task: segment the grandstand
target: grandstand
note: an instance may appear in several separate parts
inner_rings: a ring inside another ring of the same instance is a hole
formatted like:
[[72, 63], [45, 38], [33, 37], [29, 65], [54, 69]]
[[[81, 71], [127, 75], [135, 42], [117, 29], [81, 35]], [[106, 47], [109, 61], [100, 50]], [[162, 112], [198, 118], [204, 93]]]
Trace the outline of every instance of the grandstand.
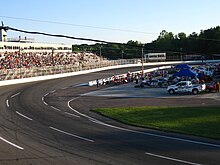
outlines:
[[34, 39], [26, 38], [21, 38], [21, 37], [9, 39], [7, 37], [7, 30], [1, 26], [0, 27], [0, 81], [5, 80], [9, 80], [14, 79], [31, 77], [47, 75], [63, 73], [72, 72], [83, 70], [86, 70], [99, 67], [113, 64], [101, 58], [94, 53], [86, 52], [72, 52], [72, 45], [60, 44], [34, 43]]

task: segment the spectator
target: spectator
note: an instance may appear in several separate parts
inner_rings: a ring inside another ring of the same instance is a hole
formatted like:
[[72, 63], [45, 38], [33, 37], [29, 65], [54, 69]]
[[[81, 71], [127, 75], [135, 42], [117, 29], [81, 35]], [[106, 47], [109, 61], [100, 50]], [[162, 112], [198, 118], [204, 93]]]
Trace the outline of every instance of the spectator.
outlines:
[[135, 76], [135, 81], [137, 85], [138, 83], [138, 81], [139, 77], [137, 73]]
[[216, 92], [219, 93], [219, 90], [220, 86], [219, 82], [216, 82], [215, 86], [216, 84]]
[[99, 87], [99, 80], [97, 78], [96, 83], [97, 87]]
[[[95, 54], [91, 53], [85, 53], [76, 52], [78, 53], [50, 52], [3, 52], [5, 53], [1, 53], [0, 62], [0, 76], [1, 74], [0, 80], [5, 80], [6, 76], [8, 78], [6, 79], [23, 78], [37, 76], [38, 76], [41, 71], [42, 71], [41, 75], [57, 73], [60, 73], [59, 70], [63, 69], [64, 72], [75, 71], [76, 69], [81, 70], [83, 66], [85, 70], [86, 69], [89, 69], [93, 67], [97, 64], [100, 59], [100, 57]], [[54, 68], [54, 69], [49, 67], [52, 66], [61, 66], [63, 67]], [[17, 73], [18, 69], [22, 69], [22, 73], [21, 70]], [[39, 72], [37, 74], [37, 68], [39, 68]], [[12, 73], [12, 76], [7, 74]], [[108, 61], [104, 61], [102, 62], [107, 62], [108, 65]], [[68, 70], [64, 69], [68, 68]], [[68, 65], [67, 67], [65, 66]]]
[[52, 53], [37, 53], [29, 52], [31, 53], [25, 52], [21, 53], [19, 52], [15, 52], [11, 53], [5, 52], [2, 56], [0, 60], [0, 69], [9, 69], [20, 68], [39, 67], [47, 66], [62, 65], [67, 65], [71, 64], [82, 63], [86, 66], [90, 64], [95, 64], [98, 60], [99, 57], [97, 55], [90, 53]]

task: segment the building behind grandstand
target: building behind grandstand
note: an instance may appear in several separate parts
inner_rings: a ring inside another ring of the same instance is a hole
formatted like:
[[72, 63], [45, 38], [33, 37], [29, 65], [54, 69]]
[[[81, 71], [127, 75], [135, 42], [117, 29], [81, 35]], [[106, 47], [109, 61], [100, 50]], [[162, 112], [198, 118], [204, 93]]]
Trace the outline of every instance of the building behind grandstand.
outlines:
[[[35, 43], [33, 38], [29, 38], [25, 37], [23, 39], [20, 35], [18, 38], [7, 38], [7, 30], [4, 29], [6, 28], [0, 28], [0, 53], [9, 52], [17, 52], [22, 50], [24, 52], [50, 52], [54, 51], [59, 52], [72, 52], [72, 45], [60, 44], [38, 43]], [[4, 25], [0, 26], [3, 27], [3, 26]]]

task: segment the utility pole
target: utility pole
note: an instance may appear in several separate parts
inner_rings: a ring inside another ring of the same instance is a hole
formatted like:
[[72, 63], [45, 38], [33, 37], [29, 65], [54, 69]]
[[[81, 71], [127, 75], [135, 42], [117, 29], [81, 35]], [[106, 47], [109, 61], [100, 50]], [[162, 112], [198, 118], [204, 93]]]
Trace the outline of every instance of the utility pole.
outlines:
[[0, 41], [5, 42], [7, 41], [7, 32], [9, 28], [8, 26], [4, 26], [3, 20], [1, 23], [0, 30]]
[[142, 54], [141, 58], [142, 64], [142, 68], [141, 73], [143, 77], [144, 73], [144, 64], [143, 66], [144, 61], [143, 58], [144, 60], [143, 55], [144, 57], [144, 52], [143, 48], [144, 50], [144, 45], [142, 45]]
[[21, 67], [22, 63], [21, 59], [22, 61], [21, 56], [21, 47], [19, 45], [19, 53], [18, 51], [19, 55], [19, 73], [20, 75], [19, 76], [20, 80], [22, 76], [21, 75]]
[[101, 55], [102, 51], [101, 53], [102, 49], [101, 51], [102, 47], [102, 45], [100, 45], [100, 53], [99, 51], [100, 58], [101, 60]]
[[102, 57], [102, 45], [100, 45], [100, 49], [99, 53], [100, 59], [100, 68], [101, 66], [102, 59], [101, 61]]
[[54, 57], [54, 48], [52, 48], [52, 65], [55, 66]]
[[124, 50], [122, 50], [121, 55], [122, 60], [123, 58]]
[[182, 52], [183, 49], [181, 47], [180, 49], [181, 53], [180, 51], [181, 55], [180, 53], [181, 57], [181, 61], [183, 61]]

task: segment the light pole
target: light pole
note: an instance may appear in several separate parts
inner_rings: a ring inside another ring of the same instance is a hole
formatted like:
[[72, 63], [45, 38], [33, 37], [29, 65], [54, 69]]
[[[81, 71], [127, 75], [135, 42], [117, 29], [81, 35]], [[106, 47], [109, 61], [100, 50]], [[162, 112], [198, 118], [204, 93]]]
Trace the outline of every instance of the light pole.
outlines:
[[143, 62], [144, 57], [143, 59], [144, 54], [144, 50], [143, 49], [144, 49], [144, 45], [142, 45], [142, 53], [141, 59], [142, 63], [142, 69], [141, 73], [143, 77], [144, 73], [144, 66], [143, 64], [144, 60]]
[[19, 78], [21, 79], [22, 78], [21, 73], [21, 67], [23, 60], [22, 61], [23, 56], [21, 56], [21, 47], [19, 45], [19, 53], [18, 51], [19, 55], [19, 72], [20, 70], [19, 75], [20, 73]]
[[100, 66], [101, 68], [101, 64], [102, 52], [102, 45], [100, 45], [99, 55], [100, 57]]
[[122, 50], [121, 55], [122, 60], [123, 58], [124, 50]]
[[54, 61], [54, 55], [53, 57], [54, 53], [54, 48], [52, 48], [52, 65], [55, 66]]
[[6, 36], [8, 36], [4, 34], [3, 37], [3, 42], [6, 42]]
[[180, 48], [181, 61], [183, 61], [182, 52], [182, 48]]

